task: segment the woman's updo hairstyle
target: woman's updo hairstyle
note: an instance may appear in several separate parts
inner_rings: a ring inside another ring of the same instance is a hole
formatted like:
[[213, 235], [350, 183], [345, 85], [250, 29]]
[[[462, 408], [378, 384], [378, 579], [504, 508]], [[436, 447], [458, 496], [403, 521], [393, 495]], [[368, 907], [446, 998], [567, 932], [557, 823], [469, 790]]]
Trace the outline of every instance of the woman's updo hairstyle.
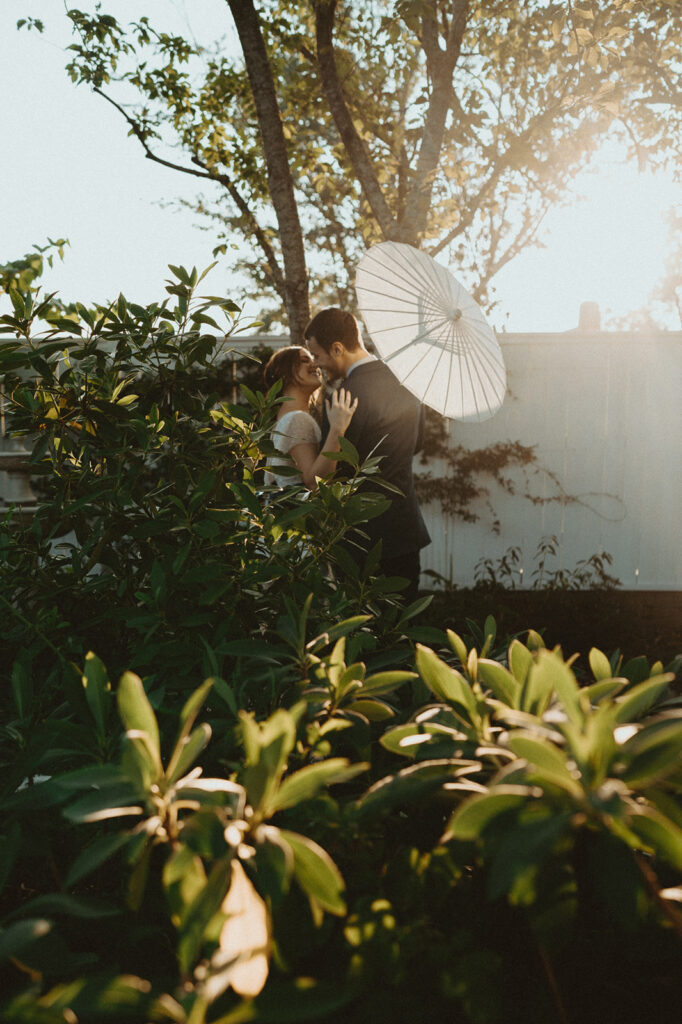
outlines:
[[283, 383], [283, 391], [296, 381], [301, 362], [301, 353], [305, 350], [300, 346], [288, 346], [277, 351], [271, 356], [264, 369], [263, 378], [266, 389], [269, 390], [280, 378]]

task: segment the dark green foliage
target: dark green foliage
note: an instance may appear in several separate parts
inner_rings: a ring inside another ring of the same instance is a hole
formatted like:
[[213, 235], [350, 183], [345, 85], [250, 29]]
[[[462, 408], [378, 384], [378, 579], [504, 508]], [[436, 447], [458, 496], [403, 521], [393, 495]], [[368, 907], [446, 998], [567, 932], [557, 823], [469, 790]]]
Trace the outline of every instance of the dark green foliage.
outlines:
[[7, 425], [30, 444], [39, 507], [29, 525], [8, 514], [0, 531], [4, 643], [0, 703], [0, 1016], [4, 1022], [235, 1024], [242, 1021], [364, 1024], [368, 1021], [484, 1023], [650, 1019], [657, 998], [657, 1021], [677, 1021], [682, 920], [682, 710], [670, 687], [680, 661], [669, 666], [592, 649], [580, 684], [569, 660], [532, 631], [509, 640], [490, 615], [461, 634], [438, 628], [424, 598], [404, 609], [391, 582], [374, 576], [375, 551], [363, 571], [340, 575], [349, 529], [374, 511], [355, 489], [361, 473], [376, 473], [375, 463], [357, 467], [349, 482], [322, 481], [316, 493], [267, 491], [262, 474], [277, 395], [242, 386], [243, 404], [223, 400], [220, 341], [202, 331], [217, 309], [235, 316], [229, 301], [192, 299], [197, 274], [176, 267], [168, 291], [177, 304], [140, 308], [122, 298], [112, 307], [68, 310], [75, 340], [48, 333], [35, 339], [33, 278], [18, 264], [4, 269], [21, 314], [9, 319], [22, 340], [0, 348]]

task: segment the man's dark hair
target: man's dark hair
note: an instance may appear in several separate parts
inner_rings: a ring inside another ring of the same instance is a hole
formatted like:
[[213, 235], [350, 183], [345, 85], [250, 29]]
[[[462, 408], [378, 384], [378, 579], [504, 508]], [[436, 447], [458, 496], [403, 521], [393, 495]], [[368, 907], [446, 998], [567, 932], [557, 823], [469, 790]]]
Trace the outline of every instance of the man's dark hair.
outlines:
[[338, 308], [332, 307], [323, 310], [316, 314], [308, 324], [304, 332], [305, 339], [314, 338], [321, 348], [328, 352], [334, 342], [341, 342], [347, 351], [357, 351], [361, 346], [357, 322], [351, 314]]
[[288, 346], [277, 351], [271, 356], [263, 371], [264, 386], [269, 390], [281, 378], [284, 391], [296, 380], [301, 363], [301, 352], [307, 351], [300, 346]]

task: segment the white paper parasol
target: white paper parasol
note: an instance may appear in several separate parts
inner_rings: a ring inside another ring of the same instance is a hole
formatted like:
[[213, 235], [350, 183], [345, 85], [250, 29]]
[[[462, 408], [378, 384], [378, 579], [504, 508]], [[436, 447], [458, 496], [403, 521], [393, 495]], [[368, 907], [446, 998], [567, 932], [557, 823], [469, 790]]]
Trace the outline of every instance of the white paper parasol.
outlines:
[[502, 405], [506, 391], [506, 374], [501, 350], [493, 330], [486, 322], [480, 307], [449, 271], [426, 254], [406, 244], [385, 241], [371, 247], [359, 262], [356, 275], [356, 291], [361, 314], [379, 354], [401, 383], [424, 403], [447, 417], [468, 421], [482, 421], [494, 415]]

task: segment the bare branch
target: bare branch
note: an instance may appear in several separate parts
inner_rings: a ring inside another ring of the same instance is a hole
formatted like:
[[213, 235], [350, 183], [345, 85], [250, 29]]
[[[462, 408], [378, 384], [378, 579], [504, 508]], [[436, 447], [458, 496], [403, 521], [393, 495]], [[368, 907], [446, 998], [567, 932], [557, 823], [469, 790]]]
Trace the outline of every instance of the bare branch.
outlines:
[[236, 188], [230, 177], [226, 173], [213, 171], [201, 162], [197, 154], [191, 158], [196, 167], [188, 167], [163, 158], [153, 152], [139, 123], [117, 102], [97, 87], [93, 87], [93, 91], [103, 98], [122, 114], [131, 130], [142, 146], [147, 159], [174, 170], [202, 179], [214, 181], [223, 185], [240, 212], [246, 219], [264, 255], [272, 274], [274, 285], [279, 295], [284, 299], [284, 277], [274, 250], [247, 203]]

